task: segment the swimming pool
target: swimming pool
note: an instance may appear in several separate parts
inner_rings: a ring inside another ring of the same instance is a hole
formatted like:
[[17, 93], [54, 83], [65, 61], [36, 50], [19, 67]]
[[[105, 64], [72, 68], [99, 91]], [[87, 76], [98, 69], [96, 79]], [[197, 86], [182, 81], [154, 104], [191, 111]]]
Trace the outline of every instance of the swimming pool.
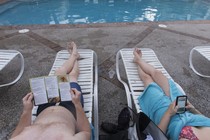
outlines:
[[206, 0], [14, 0], [0, 5], [0, 25], [15, 25], [38, 24], [76, 24], [99, 23], [127, 22], [157, 21], [163, 21], [186, 20], [210, 20], [210, 1]]

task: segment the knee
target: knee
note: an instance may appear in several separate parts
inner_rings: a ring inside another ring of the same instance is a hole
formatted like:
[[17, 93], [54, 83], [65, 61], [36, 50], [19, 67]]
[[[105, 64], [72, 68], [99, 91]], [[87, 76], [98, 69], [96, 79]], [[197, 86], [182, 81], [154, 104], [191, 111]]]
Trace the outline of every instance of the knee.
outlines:
[[63, 68], [59, 68], [55, 70], [55, 75], [65, 75], [66, 74], [66, 70]]
[[143, 82], [145, 87], [147, 87], [149, 84], [153, 82], [153, 80], [150, 75], [146, 74], [145, 74], [141, 76], [141, 78]]
[[151, 79], [152, 79], [150, 75], [146, 74], [143, 74], [141, 77], [143, 81], [151, 81]]
[[78, 76], [79, 74], [79, 69], [74, 69], [68, 74], [71, 76]]
[[70, 72], [69, 75], [72, 76], [78, 77], [79, 73], [79, 71], [75, 70], [77, 71], [74, 70]]
[[162, 75], [162, 72], [158, 70], [155, 69], [152, 73], [152, 77], [154, 77], [158, 75]]

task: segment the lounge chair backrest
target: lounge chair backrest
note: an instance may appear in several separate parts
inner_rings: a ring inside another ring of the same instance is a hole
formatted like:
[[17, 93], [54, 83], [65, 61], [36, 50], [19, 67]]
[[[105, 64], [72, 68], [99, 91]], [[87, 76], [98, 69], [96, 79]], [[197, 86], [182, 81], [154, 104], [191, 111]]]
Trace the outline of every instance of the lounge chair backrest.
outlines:
[[196, 46], [198, 47], [194, 47], [190, 52], [189, 60], [190, 66], [191, 69], [198, 75], [202, 77], [210, 78], [210, 75], [208, 75], [202, 74], [195, 69], [193, 63], [193, 56], [194, 52], [198, 52], [199, 53], [205, 58], [209, 61], [210, 61], [210, 46]]
[[4, 84], [0, 85], [0, 87], [8, 86], [13, 84], [17, 82], [19, 80], [23, 73], [24, 69], [24, 58], [22, 54], [18, 51], [14, 50], [1, 50], [0, 48], [0, 71], [4, 69], [7, 65], [12, 60], [17, 56], [21, 57], [20, 58], [20, 62], [21, 68], [19, 74], [16, 78], [16, 79], [9, 83]]

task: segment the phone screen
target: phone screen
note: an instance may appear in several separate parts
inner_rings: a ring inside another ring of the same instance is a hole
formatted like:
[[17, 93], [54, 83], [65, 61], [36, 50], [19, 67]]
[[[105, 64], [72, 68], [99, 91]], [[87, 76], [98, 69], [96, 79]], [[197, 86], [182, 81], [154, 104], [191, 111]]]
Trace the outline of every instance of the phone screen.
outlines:
[[186, 105], [187, 100], [187, 96], [178, 96], [176, 102], [176, 104], [178, 107], [177, 113], [184, 113], [186, 109], [185, 107]]

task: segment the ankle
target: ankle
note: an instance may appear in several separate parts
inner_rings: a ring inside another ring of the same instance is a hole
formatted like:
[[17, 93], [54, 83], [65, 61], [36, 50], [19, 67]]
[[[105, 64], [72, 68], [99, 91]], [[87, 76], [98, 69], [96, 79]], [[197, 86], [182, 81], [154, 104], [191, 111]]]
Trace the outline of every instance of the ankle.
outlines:
[[135, 63], [138, 63], [143, 60], [139, 57], [135, 57], [134, 60]]

